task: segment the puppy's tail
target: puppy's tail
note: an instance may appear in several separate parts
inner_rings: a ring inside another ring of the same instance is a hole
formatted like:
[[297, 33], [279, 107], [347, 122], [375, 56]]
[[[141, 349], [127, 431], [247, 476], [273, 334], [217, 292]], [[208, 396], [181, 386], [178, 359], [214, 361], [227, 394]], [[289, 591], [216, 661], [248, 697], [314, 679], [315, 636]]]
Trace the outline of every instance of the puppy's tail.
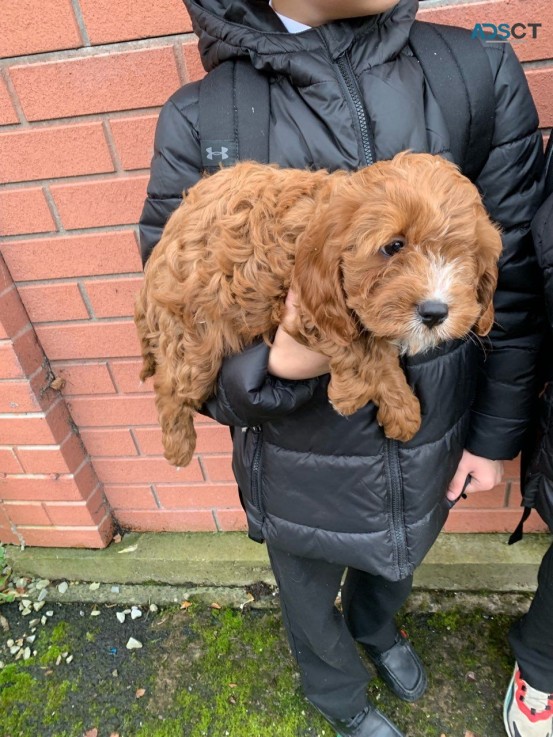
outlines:
[[160, 411], [160, 420], [162, 431], [162, 439], [164, 450], [164, 455], [168, 462], [178, 467], [186, 467], [192, 459], [197, 439], [194, 423], [195, 410], [192, 406], [183, 404], [176, 412], [171, 412], [170, 416], [164, 416]]

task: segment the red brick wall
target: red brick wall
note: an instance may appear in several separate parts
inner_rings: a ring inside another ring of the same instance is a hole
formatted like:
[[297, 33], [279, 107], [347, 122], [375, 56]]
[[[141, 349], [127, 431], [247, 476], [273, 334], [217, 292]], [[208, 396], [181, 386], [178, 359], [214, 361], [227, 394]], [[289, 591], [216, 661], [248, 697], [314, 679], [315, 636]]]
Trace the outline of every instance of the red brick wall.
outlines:
[[[161, 105], [177, 87], [202, 75], [189, 19], [180, 0], [47, 0], [0, 0], [0, 252], [5, 262], [0, 263], [0, 429], [0, 541], [42, 545], [104, 545], [109, 541], [114, 521], [126, 528], [149, 530], [232, 530], [245, 528], [230, 467], [228, 430], [205, 420], [198, 423], [198, 453], [189, 467], [176, 472], [163, 458], [152, 393], [138, 382], [139, 352], [132, 317], [133, 296], [142, 278], [136, 228], [145, 193], [155, 123]], [[421, 17], [472, 27], [476, 21], [544, 23], [539, 39], [516, 45], [536, 97], [545, 134], [553, 124], [553, 19], [548, 0], [493, 0], [464, 4], [443, 1], [421, 12]], [[510, 530], [519, 516], [515, 464], [509, 464], [506, 483], [492, 492], [473, 497], [452, 515], [447, 529], [465, 531]]]

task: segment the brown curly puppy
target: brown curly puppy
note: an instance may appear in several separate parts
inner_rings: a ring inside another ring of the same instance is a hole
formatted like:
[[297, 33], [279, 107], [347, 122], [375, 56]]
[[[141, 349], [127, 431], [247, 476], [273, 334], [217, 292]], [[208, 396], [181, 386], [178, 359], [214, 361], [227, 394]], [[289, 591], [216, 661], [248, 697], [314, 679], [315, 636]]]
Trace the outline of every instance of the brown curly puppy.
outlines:
[[445, 159], [426, 154], [403, 153], [355, 173], [293, 170], [247, 162], [223, 170], [195, 184], [169, 221], [146, 266], [144, 283], [137, 301], [135, 315], [144, 361], [141, 378], [153, 377], [166, 460], [181, 467], [190, 462], [195, 446], [194, 413], [214, 391], [223, 356], [238, 352], [260, 335], [269, 342], [281, 319], [285, 297], [291, 286], [298, 298], [298, 318], [292, 336], [330, 358], [329, 399], [338, 412], [347, 416], [371, 401], [378, 405], [378, 420], [388, 437], [404, 441], [411, 439], [420, 427], [420, 408], [400, 366], [399, 355], [424, 351], [443, 341], [467, 336], [472, 329], [484, 336], [494, 323], [492, 302], [502, 241], [497, 228], [490, 222], [476, 187]]

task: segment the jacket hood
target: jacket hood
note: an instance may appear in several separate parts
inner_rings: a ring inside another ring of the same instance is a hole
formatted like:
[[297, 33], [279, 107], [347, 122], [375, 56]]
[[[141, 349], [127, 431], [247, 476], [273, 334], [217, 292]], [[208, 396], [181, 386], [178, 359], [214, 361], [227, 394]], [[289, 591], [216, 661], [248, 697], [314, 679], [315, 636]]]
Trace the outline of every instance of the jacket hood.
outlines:
[[267, 0], [183, 0], [191, 17], [194, 31], [199, 38], [199, 49], [204, 68], [209, 71], [225, 60], [248, 57], [256, 68], [263, 71], [289, 75], [299, 84], [317, 81], [316, 69], [308, 61], [319, 56], [335, 59], [356, 43], [362, 42], [368, 46], [365, 51], [368, 64], [382, 63], [395, 57], [406, 44], [418, 7], [418, 0], [400, 0], [395, 7], [380, 15], [336, 21], [296, 34], [289, 34]]

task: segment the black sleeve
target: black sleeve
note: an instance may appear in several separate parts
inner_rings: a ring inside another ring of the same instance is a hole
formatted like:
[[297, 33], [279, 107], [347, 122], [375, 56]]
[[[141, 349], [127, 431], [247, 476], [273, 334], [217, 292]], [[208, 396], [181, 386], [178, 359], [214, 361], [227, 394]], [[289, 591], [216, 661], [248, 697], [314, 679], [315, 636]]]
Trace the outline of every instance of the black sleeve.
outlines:
[[535, 387], [536, 365], [543, 332], [541, 277], [535, 258], [531, 232], [531, 222], [542, 200], [543, 184], [543, 143], [538, 127], [538, 117], [522, 68], [510, 46], [506, 44], [489, 52], [495, 72], [496, 121], [492, 150], [477, 183], [483, 195], [485, 204], [491, 216], [503, 229], [503, 251], [499, 265], [499, 278], [495, 300], [495, 323], [490, 336], [490, 347], [482, 368], [477, 399], [473, 409], [467, 449], [474, 454], [493, 459], [510, 459], [518, 454], [530, 416]]
[[289, 414], [306, 402], [312, 397], [318, 380], [314, 379], [303, 381], [290, 381], [277, 378], [267, 373], [269, 348], [264, 342], [257, 342], [239, 354], [226, 358], [219, 376], [217, 394], [206, 403], [201, 411], [222, 424], [245, 426], [254, 426], [270, 420], [275, 417]]

